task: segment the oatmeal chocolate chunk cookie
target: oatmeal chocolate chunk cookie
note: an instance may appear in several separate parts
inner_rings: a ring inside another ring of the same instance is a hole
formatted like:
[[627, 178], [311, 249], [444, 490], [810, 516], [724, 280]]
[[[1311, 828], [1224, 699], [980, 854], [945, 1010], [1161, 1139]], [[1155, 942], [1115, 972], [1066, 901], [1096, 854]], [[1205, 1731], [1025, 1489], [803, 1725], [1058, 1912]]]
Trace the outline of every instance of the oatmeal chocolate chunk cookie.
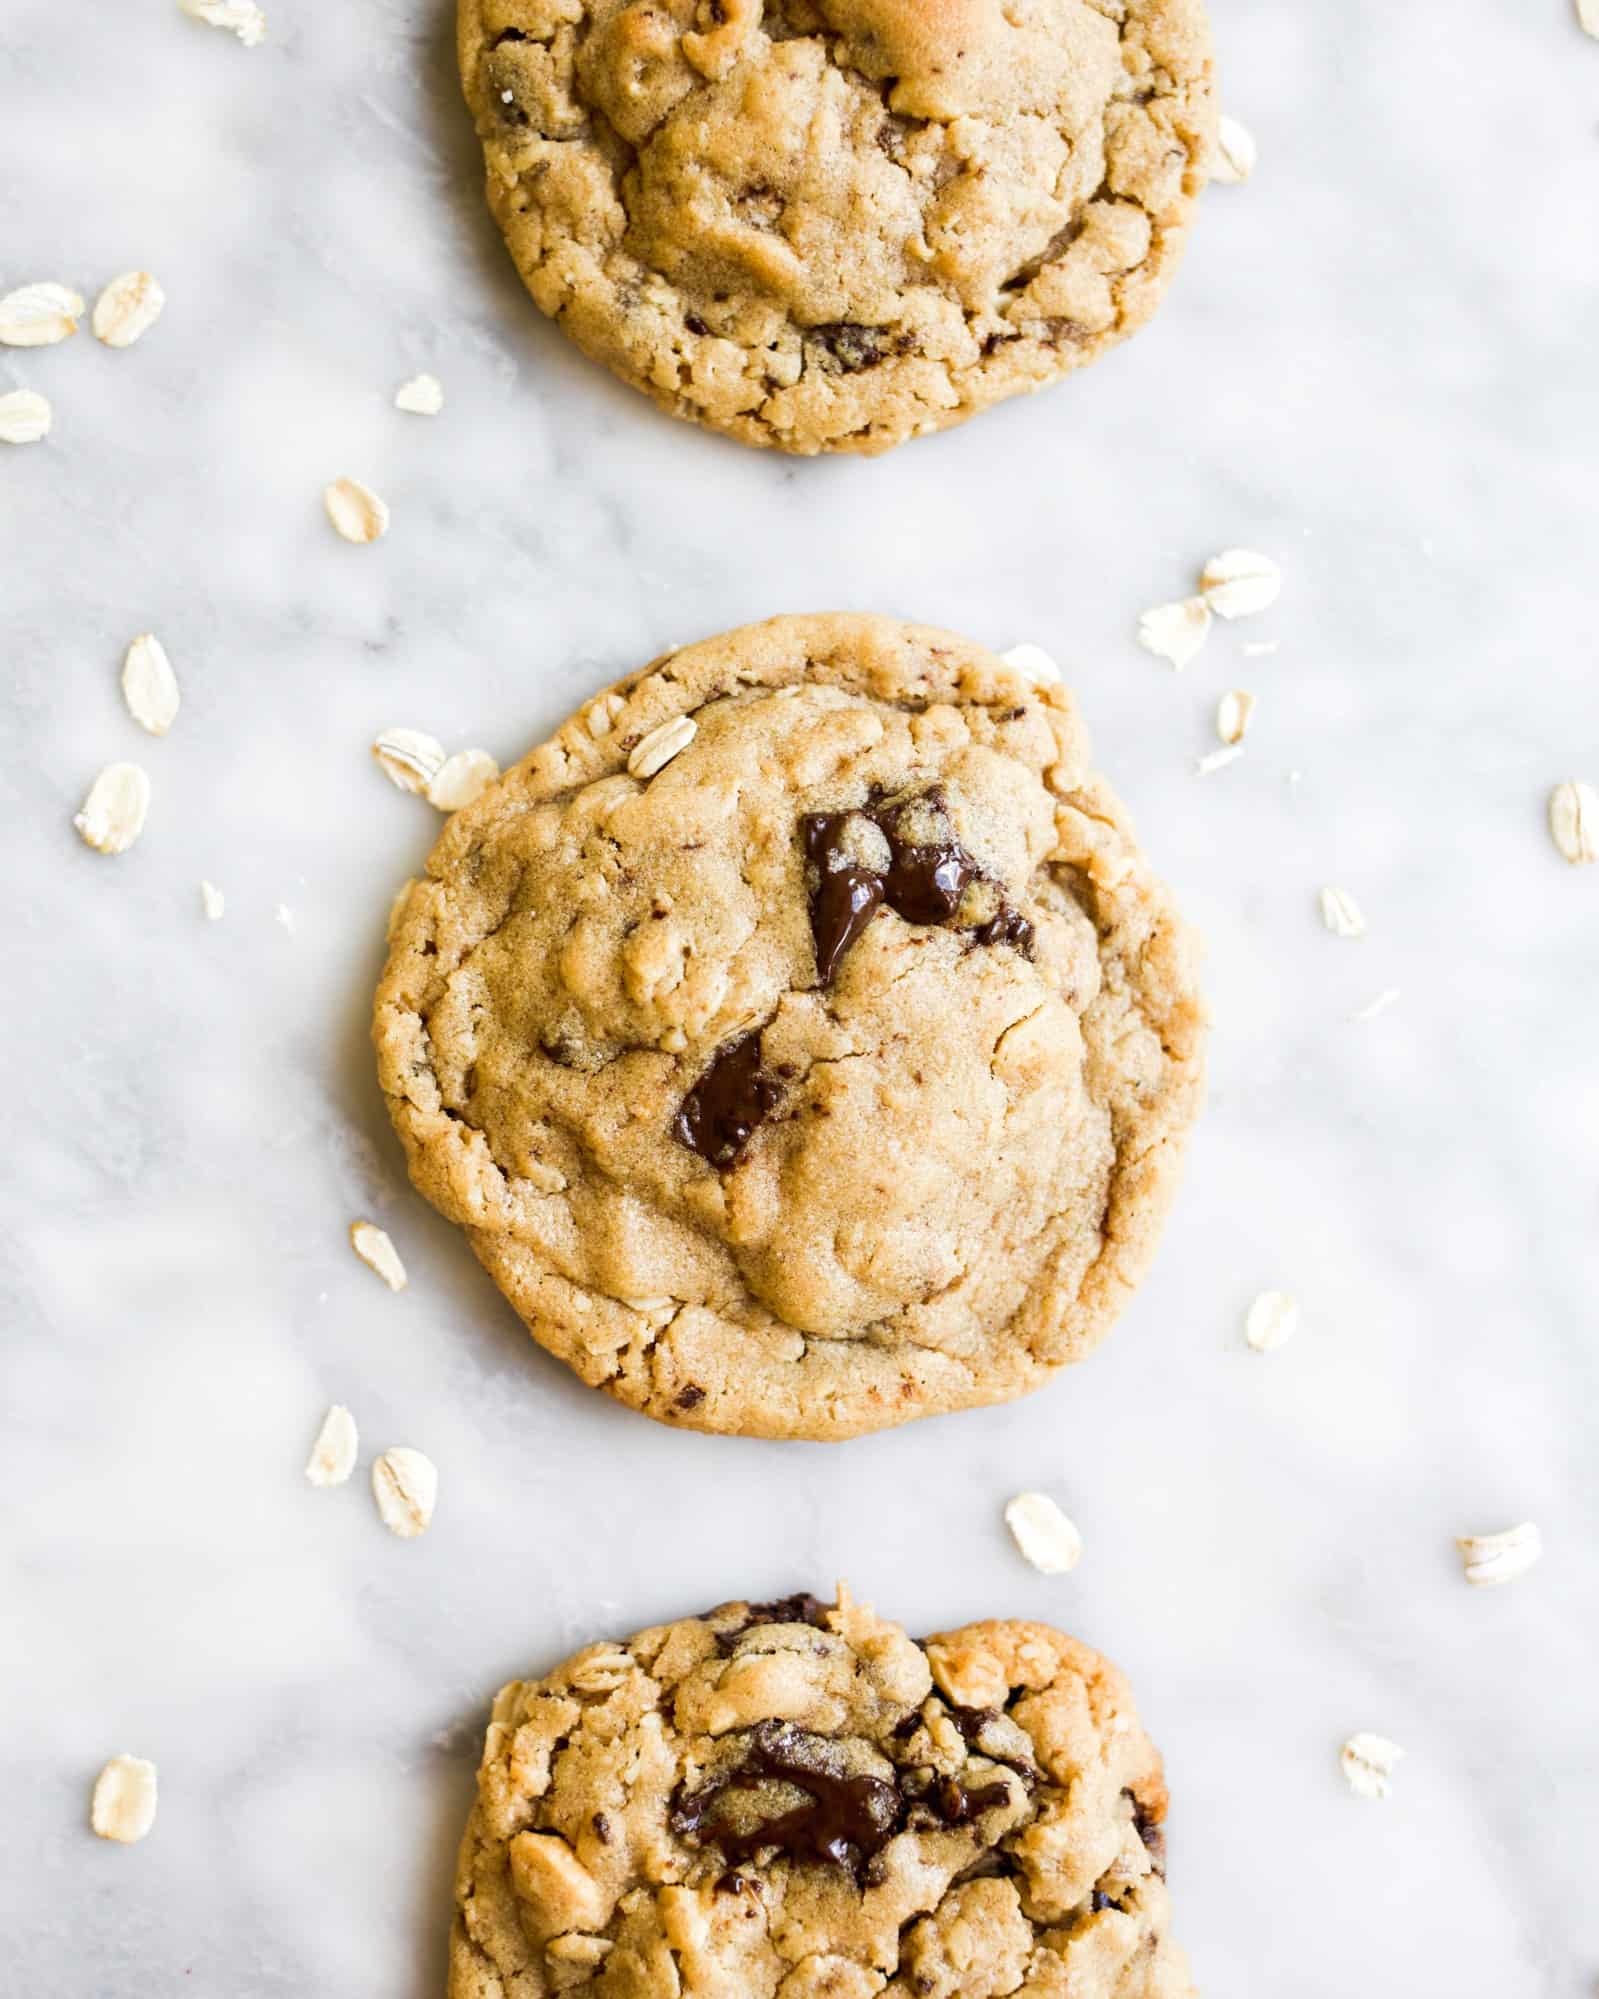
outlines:
[[770, 1436], [840, 1437], [1025, 1392], [1095, 1344], [1149, 1261], [1201, 1090], [1202, 1019], [1184, 933], [1089, 756], [1070, 696], [1026, 681], [981, 647], [942, 632], [865, 616], [784, 617], [672, 653], [599, 697], [448, 824], [427, 869], [397, 905], [374, 1024], [382, 1082], [418, 1188], [455, 1221], [540, 1343], [623, 1402], [687, 1427]]
[[1169, 1937], [1162, 1826], [1168, 1801], [1160, 1763], [1119, 1672], [1087, 1647], [1043, 1625], [992, 1621], [918, 1644], [840, 1591], [836, 1608], [803, 1597], [769, 1605], [736, 1604], [582, 1651], [542, 1679], [508, 1685], [496, 1699], [458, 1870], [449, 1999], [536, 1999], [573, 1992], [605, 1999], [1102, 1999], [1192, 1999], [1184, 1956]]
[[460, 65], [486, 156], [488, 199], [531, 295], [588, 353], [677, 414], [788, 452], [880, 451], [1068, 373], [1143, 323], [1153, 313], [1181, 250], [1215, 132], [1204, 0], [460, 0]]

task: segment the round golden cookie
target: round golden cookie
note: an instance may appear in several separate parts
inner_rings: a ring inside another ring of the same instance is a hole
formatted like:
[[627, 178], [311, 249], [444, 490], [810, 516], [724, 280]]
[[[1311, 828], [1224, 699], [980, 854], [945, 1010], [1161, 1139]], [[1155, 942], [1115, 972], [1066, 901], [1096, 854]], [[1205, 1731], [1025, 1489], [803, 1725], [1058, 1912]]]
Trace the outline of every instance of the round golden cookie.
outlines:
[[418, 1188], [456, 1222], [540, 1343], [620, 1401], [686, 1427], [773, 1437], [839, 1438], [1026, 1392], [1097, 1343], [1151, 1258], [1201, 1092], [1202, 1015], [1187, 938], [1115, 798], [1095, 774], [1071, 698], [955, 635], [869, 616], [778, 617], [670, 654], [595, 699], [446, 826], [421, 879], [397, 903], [373, 1024], [382, 1082]]
[[459, 47], [465, 90], [486, 155], [488, 200], [530, 293], [585, 351], [673, 412], [752, 443], [799, 453], [884, 450], [1079, 368], [1150, 317], [1177, 263], [1215, 136], [1210, 41], [1203, 0], [460, 0]]
[[541, 1679], [507, 1685], [496, 1699], [459, 1863], [449, 1999], [535, 1999], [578, 1993], [597, 1999], [879, 1999], [1194, 1999], [1184, 1955], [1170, 1938], [1162, 1824], [1168, 1803], [1161, 1765], [1119, 1672], [1086, 1646], [1041, 1624], [986, 1622], [919, 1644], [841, 1591], [835, 1607], [804, 1596], [764, 1605], [738, 1603], [580, 1652]]

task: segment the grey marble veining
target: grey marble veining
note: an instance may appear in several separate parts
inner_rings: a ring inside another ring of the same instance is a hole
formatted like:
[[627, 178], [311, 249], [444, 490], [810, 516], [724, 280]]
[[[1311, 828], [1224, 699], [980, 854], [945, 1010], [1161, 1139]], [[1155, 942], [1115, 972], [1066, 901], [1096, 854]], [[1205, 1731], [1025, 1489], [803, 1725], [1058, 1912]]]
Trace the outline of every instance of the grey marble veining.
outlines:
[[[1258, 177], [1210, 195], [1180, 284], [1156, 326], [1085, 377], [878, 462], [786, 463], [678, 427], [582, 362], [526, 303], [479, 202], [476, 151], [455, 95], [446, 0], [275, 1], [267, 44], [251, 52], [155, 0], [91, 10], [7, 0], [0, 17], [0, 285], [152, 268], [170, 304], [142, 346], [0, 353], [0, 381], [50, 395], [56, 435], [0, 454], [10, 1167], [0, 1199], [5, 1514], [0, 1520], [0, 1992], [437, 1999], [455, 1841], [487, 1693], [572, 1644], [736, 1594], [850, 1582], [918, 1629], [997, 1612], [1051, 1617], [1125, 1665], [1170, 1763], [1175, 1906], [1204, 1991], [1218, 1999], [1588, 1998], [1599, 1981], [1599, 1454], [1596, 1449], [1599, 872], [1562, 866], [1541, 817], [1550, 784], [1599, 769], [1599, 55], [1558, 0], [1423, 6], [1216, 0], [1226, 100], [1261, 140]], [[455, 1234], [408, 1192], [370, 1071], [364, 1023], [390, 893], [426, 852], [434, 816], [375, 777], [365, 745], [391, 721], [513, 757], [584, 692], [663, 647], [776, 609], [874, 607], [1051, 648], [1068, 664], [1108, 770], [1209, 944], [1213, 1096], [1156, 1272], [1101, 1355], [1028, 1402], [832, 1449], [684, 1438], [611, 1407], [534, 1350]], [[1232, 542], [1269, 550], [1287, 573], [1276, 611], [1216, 635], [1181, 679], [1132, 644], [1134, 618]], [[299, 1467], [330, 1399], [355, 1409], [367, 1448], [417, 1443], [442, 1470], [436, 1525], [412, 1546], [384, 1535], [363, 1486], [313, 1493]], [[117, 862], [84, 850], [69, 822], [95, 769], [134, 756], [156, 786], [144, 842]], [[85, 1830], [93, 1772], [121, 1748], [160, 1763], [162, 1814], [144, 1846], [114, 1850]], [[1082, 1567], [1049, 1582], [1009, 1549], [998, 1509], [1020, 1484], [1053, 1490], [1085, 1531]], [[153, 627], [178, 665], [185, 709], [167, 740], [140, 737], [116, 693], [122, 646]], [[1542, 1568], [1503, 1592], [1466, 1591], [1451, 1536], [1532, 1516], [1548, 1538]], [[386, 494], [394, 530], [370, 551], [331, 536], [318, 494], [346, 472]], [[1359, 1727], [1407, 1747], [1386, 1805], [1350, 1796], [1335, 1751]], [[1199, 780], [1217, 693], [1238, 684], [1261, 698], [1244, 761]], [[343, 1229], [359, 1211], [384, 1219], [412, 1267], [395, 1299], [349, 1256]], [[1303, 1299], [1299, 1337], [1266, 1360], [1241, 1344], [1248, 1299], [1277, 1284]], [[1348, 885], [1371, 924], [1358, 944], [1327, 936], [1314, 906], [1322, 882]], [[431, 423], [394, 412], [393, 387], [420, 367], [442, 376], [449, 408]], [[198, 878], [227, 890], [226, 920], [202, 923]], [[1377, 1021], [1349, 1017], [1385, 987], [1403, 998]]]

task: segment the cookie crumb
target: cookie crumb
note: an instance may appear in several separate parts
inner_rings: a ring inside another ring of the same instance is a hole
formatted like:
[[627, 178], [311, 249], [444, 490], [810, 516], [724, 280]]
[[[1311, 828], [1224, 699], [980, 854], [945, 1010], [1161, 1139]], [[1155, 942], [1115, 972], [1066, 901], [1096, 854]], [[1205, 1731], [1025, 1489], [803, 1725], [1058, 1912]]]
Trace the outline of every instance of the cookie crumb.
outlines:
[[1548, 808], [1551, 836], [1562, 857], [1571, 865], [1587, 865], [1599, 860], [1599, 792], [1582, 780], [1569, 780], [1557, 785], [1551, 793]]
[[404, 1289], [409, 1281], [403, 1263], [388, 1233], [369, 1221], [359, 1220], [351, 1224], [349, 1234], [351, 1245], [358, 1257], [364, 1262], [396, 1293]]
[[131, 848], [143, 831], [151, 794], [150, 779], [139, 765], [119, 761], [100, 771], [73, 823], [86, 844], [100, 853], [117, 856]]
[[1210, 631], [1212, 619], [1210, 607], [1201, 595], [1153, 607], [1140, 615], [1137, 634], [1139, 642], [1150, 653], [1165, 660], [1177, 671], [1181, 671], [1200, 651]]
[[1253, 135], [1238, 119], [1224, 113], [1219, 120], [1216, 144], [1211, 157], [1209, 177], [1214, 184], [1237, 185], [1248, 181], [1254, 172], [1258, 159], [1258, 147]]
[[1329, 932], [1341, 938], [1358, 939], [1365, 935], [1367, 925], [1362, 911], [1352, 895], [1346, 889], [1329, 885], [1320, 890], [1320, 906], [1323, 923]]
[[438, 1478], [436, 1467], [423, 1453], [410, 1447], [389, 1447], [374, 1461], [371, 1486], [383, 1524], [399, 1538], [409, 1539], [419, 1537], [430, 1525], [436, 1505]]
[[1345, 1778], [1356, 1795], [1366, 1799], [1379, 1800], [1389, 1797], [1391, 1773], [1404, 1752], [1397, 1744], [1382, 1736], [1371, 1732], [1357, 1732], [1340, 1747], [1340, 1762]]
[[115, 277], [102, 291], [95, 304], [92, 319], [92, 331], [102, 343], [114, 349], [123, 349], [132, 345], [154, 325], [164, 308], [165, 294], [161, 285], [149, 272], [132, 270]]
[[267, 22], [264, 13], [255, 0], [178, 0], [182, 11], [191, 18], [217, 28], [233, 32], [245, 47], [258, 46], [265, 38]]
[[1025, 1492], [1013, 1498], [1005, 1507], [1004, 1518], [1020, 1553], [1033, 1566], [1046, 1576], [1068, 1573], [1076, 1567], [1084, 1550], [1080, 1532], [1049, 1495], [1039, 1492]]
[[66, 286], [48, 281], [25, 285], [0, 298], [0, 344], [23, 348], [56, 344], [75, 333], [85, 308], [83, 298]]
[[1541, 1559], [1543, 1548], [1542, 1532], [1534, 1522], [1526, 1522], [1489, 1536], [1456, 1536], [1456, 1545], [1461, 1557], [1466, 1581], [1475, 1586], [1499, 1585], [1513, 1580], [1525, 1573]]
[[372, 490], [357, 480], [343, 477], [324, 488], [324, 502], [331, 523], [341, 537], [354, 544], [370, 544], [385, 535], [390, 525], [390, 511], [386, 503]]
[[1246, 1317], [1245, 1332], [1248, 1345], [1257, 1353], [1268, 1353], [1282, 1346], [1297, 1330], [1299, 1318], [1299, 1304], [1292, 1294], [1276, 1290], [1260, 1293], [1253, 1302]]
[[1258, 614], [1276, 602], [1281, 590], [1281, 574], [1278, 566], [1267, 557], [1255, 551], [1237, 548], [1226, 550], [1210, 559], [1201, 573], [1201, 591], [1206, 603], [1215, 614], [1229, 620]]
[[199, 887], [202, 910], [207, 921], [214, 922], [221, 920], [225, 913], [226, 903], [223, 891], [208, 880], [201, 880]]
[[351, 1475], [358, 1457], [359, 1443], [357, 1426], [349, 1409], [336, 1403], [328, 1409], [304, 1471], [306, 1481], [318, 1488], [331, 1488], [344, 1484]]
[[409, 379], [400, 386], [394, 397], [395, 407], [405, 412], [425, 416], [435, 416], [444, 408], [444, 393], [439, 379], [430, 373], [421, 373]]
[[43, 395], [31, 390], [19, 389], [0, 395], [0, 443], [26, 444], [40, 441], [50, 433], [53, 420], [52, 406]]
[[90, 1816], [91, 1830], [100, 1838], [120, 1843], [135, 1843], [146, 1837], [154, 1826], [158, 1800], [158, 1775], [155, 1763], [123, 1753], [109, 1760], [99, 1773], [93, 1791]]
[[371, 754], [381, 770], [397, 788], [412, 794], [425, 794], [445, 766], [447, 755], [438, 740], [426, 732], [404, 727], [392, 727], [381, 730], [371, 746]]
[[164, 647], [153, 634], [145, 633], [134, 638], [126, 650], [120, 683], [130, 716], [148, 733], [157, 736], [166, 734], [179, 712], [180, 695], [175, 673]]
[[628, 773], [642, 781], [654, 776], [686, 748], [697, 734], [698, 726], [691, 716], [684, 715], [673, 718], [651, 731], [634, 747], [627, 760]]

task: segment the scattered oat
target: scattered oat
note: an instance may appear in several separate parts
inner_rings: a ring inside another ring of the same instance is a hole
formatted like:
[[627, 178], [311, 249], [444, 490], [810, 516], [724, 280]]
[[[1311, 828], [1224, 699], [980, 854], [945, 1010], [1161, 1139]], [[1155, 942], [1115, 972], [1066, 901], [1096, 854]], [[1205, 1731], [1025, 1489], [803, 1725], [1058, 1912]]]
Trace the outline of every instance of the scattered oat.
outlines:
[[1582, 29], [1599, 40], [1599, 0], [1576, 0], [1578, 22]]
[[1379, 993], [1370, 1002], [1350, 1016], [1351, 1020], [1358, 1022], [1365, 1022], [1375, 1019], [1385, 1012], [1401, 998], [1400, 990], [1389, 988]]
[[1215, 719], [1216, 732], [1222, 744], [1237, 745], [1242, 743], [1247, 732], [1257, 703], [1256, 697], [1250, 692], [1235, 689], [1224, 693], [1218, 703]]
[[407, 1276], [402, 1262], [388, 1234], [372, 1223], [362, 1220], [352, 1224], [349, 1231], [351, 1244], [357, 1255], [395, 1292], [403, 1290], [407, 1283]]
[[1194, 766], [1196, 774], [1203, 776], [1215, 773], [1240, 759], [1244, 753], [1242, 745], [1235, 744], [1216, 749], [1195, 759]]
[[1543, 1552], [1542, 1533], [1535, 1523], [1525, 1522], [1505, 1531], [1483, 1536], [1460, 1536], [1455, 1540], [1462, 1559], [1466, 1582], [1478, 1586], [1502, 1584], [1516, 1579], [1539, 1561]]
[[31, 390], [20, 389], [0, 394], [0, 441], [12, 444], [26, 444], [40, 441], [49, 434], [52, 424], [52, 408], [45, 396]]
[[1282, 1346], [1297, 1330], [1299, 1318], [1299, 1304], [1292, 1295], [1281, 1291], [1267, 1291], [1258, 1295], [1252, 1304], [1246, 1317], [1245, 1332], [1248, 1345], [1256, 1352], [1268, 1353]]
[[202, 910], [206, 920], [213, 922], [221, 920], [225, 913], [225, 897], [223, 891], [208, 880], [202, 880], [199, 886]]
[[135, 843], [143, 829], [151, 795], [150, 781], [141, 767], [121, 761], [107, 766], [98, 774], [74, 823], [84, 841], [98, 852], [113, 855], [123, 853]]
[[329, 484], [324, 491], [325, 506], [331, 523], [341, 537], [354, 544], [369, 544], [379, 539], [389, 530], [390, 514], [387, 504], [361, 482], [346, 477]]
[[1585, 781], [1571, 780], [1557, 785], [1550, 795], [1548, 811], [1552, 838], [1563, 858], [1572, 865], [1590, 864], [1599, 859], [1599, 793]]
[[1225, 619], [1231, 620], [1265, 611], [1277, 600], [1281, 589], [1281, 574], [1276, 564], [1258, 552], [1242, 549], [1229, 549], [1210, 559], [1201, 573], [1201, 592], [1210, 609]]
[[1140, 616], [1137, 635], [1139, 642], [1147, 651], [1168, 662], [1180, 672], [1199, 652], [1211, 628], [1211, 609], [1203, 597], [1197, 596], [1150, 608]]
[[92, 322], [93, 331], [103, 344], [116, 349], [128, 348], [153, 326], [165, 307], [164, 289], [150, 273], [136, 270], [123, 273], [111, 281], [101, 293], [94, 307]]
[[0, 344], [24, 348], [55, 344], [75, 333], [85, 308], [81, 295], [54, 281], [28, 284], [0, 298]]
[[147, 1760], [124, 1754], [112, 1758], [100, 1771], [94, 1787], [91, 1805], [91, 1829], [101, 1838], [122, 1843], [134, 1843], [146, 1837], [154, 1825], [158, 1799], [156, 1766]]
[[1025, 678], [1037, 684], [1059, 684], [1063, 678], [1061, 668], [1049, 653], [1034, 643], [1022, 643], [999, 655], [1003, 662]]
[[1323, 922], [1328, 931], [1342, 938], [1358, 939], [1366, 933], [1366, 924], [1363, 914], [1352, 895], [1347, 890], [1334, 886], [1325, 886], [1320, 893], [1320, 905]]
[[1212, 182], [1220, 184], [1241, 184], [1249, 180], [1257, 164], [1258, 150], [1254, 137], [1240, 121], [1226, 113], [1220, 117], [1216, 144], [1211, 157], [1209, 177]]
[[349, 1479], [357, 1461], [359, 1446], [357, 1427], [350, 1411], [342, 1405], [335, 1404], [328, 1409], [305, 1469], [306, 1480], [317, 1488], [329, 1488], [341, 1485]]
[[1375, 1733], [1359, 1732], [1349, 1738], [1340, 1749], [1340, 1761], [1343, 1773], [1353, 1791], [1362, 1798], [1378, 1800], [1388, 1797], [1393, 1769], [1405, 1752], [1396, 1743]]
[[1079, 1531], [1048, 1494], [1028, 1491], [1011, 1499], [1004, 1509], [1005, 1521], [1022, 1556], [1046, 1576], [1067, 1573], [1076, 1567], [1082, 1555], [1082, 1539]]
[[454, 812], [474, 803], [501, 774], [497, 761], [483, 749], [471, 749], [451, 754], [426, 787], [426, 797], [440, 812]]
[[1241, 647], [1242, 656], [1253, 658], [1271, 656], [1279, 650], [1280, 640], [1273, 640], [1245, 642]]
[[256, 0], [178, 0], [183, 12], [197, 21], [235, 33], [244, 46], [253, 47], [262, 43], [266, 33], [266, 17]]
[[438, 1478], [435, 1466], [422, 1452], [408, 1447], [393, 1447], [383, 1452], [373, 1463], [372, 1482], [374, 1496], [384, 1525], [401, 1538], [417, 1538], [429, 1527], [436, 1505]]
[[405, 412], [431, 417], [441, 412], [444, 406], [443, 388], [438, 378], [430, 373], [421, 373], [401, 384], [394, 398], [395, 406]]
[[646, 780], [660, 771], [687, 747], [697, 734], [697, 723], [689, 716], [677, 716], [650, 731], [634, 748], [628, 758], [627, 769], [631, 776]]
[[373, 742], [371, 752], [379, 767], [396, 787], [409, 793], [424, 794], [446, 765], [446, 754], [441, 744], [427, 732], [401, 727], [392, 727], [381, 731]]
[[160, 736], [167, 732], [179, 712], [180, 696], [175, 674], [165, 649], [155, 636], [147, 633], [136, 637], [128, 647], [122, 670], [121, 683], [126, 704], [133, 719], [150, 734]]

